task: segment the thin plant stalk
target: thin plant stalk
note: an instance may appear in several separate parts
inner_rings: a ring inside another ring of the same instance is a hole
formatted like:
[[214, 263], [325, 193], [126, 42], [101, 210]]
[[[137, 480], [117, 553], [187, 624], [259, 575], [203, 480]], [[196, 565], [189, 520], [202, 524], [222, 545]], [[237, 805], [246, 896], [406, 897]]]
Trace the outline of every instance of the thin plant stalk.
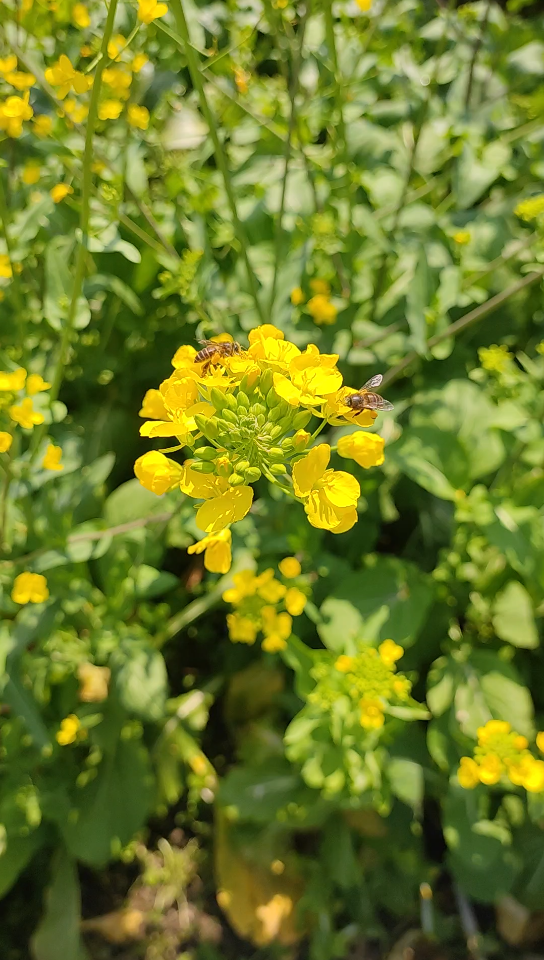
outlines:
[[249, 257], [247, 236], [238, 214], [236, 199], [232, 185], [228, 163], [223, 146], [220, 140], [214, 116], [208, 102], [205, 91], [199, 62], [190, 40], [187, 23], [181, 0], [171, 0], [170, 7], [176, 21], [177, 29], [182, 41], [192, 82], [199, 98], [201, 109], [212, 139], [217, 164], [223, 179], [224, 186], [245, 265], [251, 294], [261, 323], [266, 322], [258, 291], [257, 283]]
[[479, 52], [482, 46], [488, 23], [489, 16], [492, 4], [492, 0], [488, 0], [476, 39], [474, 43], [469, 69], [465, 99], [465, 111], [469, 112], [473, 86], [474, 72]]
[[279, 269], [282, 257], [283, 221], [288, 177], [291, 154], [291, 143], [296, 124], [296, 100], [299, 84], [299, 79], [306, 24], [311, 7], [311, 0], [307, 0], [304, 13], [300, 22], [298, 38], [299, 42], [293, 64], [293, 72], [289, 92], [291, 107], [287, 136], [284, 153], [284, 168], [278, 217], [276, 224], [274, 265], [269, 304], [269, 314], [271, 322]]
[[23, 301], [19, 283], [19, 279], [14, 269], [11, 247], [11, 243], [8, 232], [9, 220], [9, 213], [7, 205], [1, 169], [0, 172], [0, 224], [4, 236], [7, 252], [12, 269], [12, 286], [17, 309], [19, 316], [19, 322], [22, 328], [24, 323], [23, 316]]
[[326, 41], [333, 67], [334, 85], [334, 94], [338, 119], [338, 129], [340, 136], [341, 148], [338, 152], [342, 161], [345, 162], [347, 153], [347, 140], [343, 108], [344, 104], [342, 85], [342, 80], [340, 74], [339, 65], [334, 28], [334, 24], [332, 8], [332, 0], [325, 0], [324, 6], [324, 10]]

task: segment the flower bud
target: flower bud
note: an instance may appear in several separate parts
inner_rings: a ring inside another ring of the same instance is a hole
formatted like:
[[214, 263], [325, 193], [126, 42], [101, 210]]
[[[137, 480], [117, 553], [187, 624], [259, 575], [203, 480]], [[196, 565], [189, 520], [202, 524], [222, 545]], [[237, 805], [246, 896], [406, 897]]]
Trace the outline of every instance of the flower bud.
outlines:
[[271, 439], [275, 439], [280, 436], [283, 432], [283, 430], [281, 426], [276, 424], [272, 427], [270, 431], [270, 435]]
[[271, 422], [277, 422], [283, 415], [282, 403], [280, 403], [269, 411], [268, 417]]
[[307, 445], [310, 439], [310, 433], [302, 429], [299, 429], [293, 438], [293, 443], [297, 453], [304, 449]]
[[273, 388], [271, 388], [266, 395], [266, 403], [270, 409], [274, 407], [279, 403], [281, 399]]
[[215, 471], [218, 476], [226, 478], [232, 473], [233, 469], [229, 459], [227, 455], [221, 455], [216, 459], [215, 464]]
[[254, 392], [255, 386], [254, 378], [249, 376], [246, 373], [240, 382], [239, 387], [239, 391], [246, 394], [248, 396]]
[[218, 452], [216, 448], [211, 446], [202, 446], [194, 449], [194, 455], [202, 460], [208, 461], [214, 459], [217, 455]]
[[292, 424], [292, 429], [297, 430], [304, 428], [309, 422], [312, 416], [312, 411], [299, 411], [293, 419]]
[[243, 408], [248, 409], [250, 404], [249, 399], [243, 390], [239, 390], [237, 397], [237, 404], [238, 408], [242, 407]]
[[281, 443], [281, 447], [284, 453], [287, 452], [291, 452], [294, 448], [295, 444], [294, 439], [290, 437], [286, 437]]
[[263, 427], [266, 421], [266, 417], [265, 414], [259, 414], [256, 418], [256, 423], [259, 428]]
[[222, 412], [222, 418], [230, 424], [238, 424], [238, 419], [235, 413], [231, 409], [225, 408]]
[[256, 403], [251, 406], [250, 411], [256, 418], [260, 415], [265, 415], [268, 413], [267, 409], [265, 405], [261, 403]]
[[282, 463], [275, 463], [270, 465], [269, 469], [271, 474], [276, 475], [281, 475], [286, 473], [286, 466]]
[[208, 439], [216, 439], [218, 436], [218, 426], [216, 418], [208, 418], [200, 414], [195, 414], [195, 421], [200, 432]]
[[227, 395], [225, 394], [216, 387], [212, 387], [210, 391], [210, 396], [211, 402], [217, 411], [221, 411], [227, 404]]
[[284, 450], [280, 447], [271, 447], [268, 451], [268, 456], [273, 459], [277, 459], [283, 461], [284, 457]]
[[215, 469], [215, 465], [213, 462], [199, 461], [193, 461], [191, 464], [191, 469], [195, 472], [205, 474], [209, 474], [214, 473]]
[[245, 478], [241, 475], [237, 473], [233, 473], [228, 480], [229, 484], [232, 486], [237, 486], [245, 484]]
[[261, 475], [261, 470], [257, 467], [250, 467], [244, 471], [245, 481], [247, 484], [255, 482], [260, 479]]
[[263, 395], [266, 395], [271, 388], [273, 384], [273, 371], [268, 369], [261, 375], [259, 385], [261, 391]]
[[248, 460], [241, 460], [236, 463], [236, 473], [244, 473], [251, 465]]
[[284, 434], [288, 432], [292, 427], [292, 419], [291, 414], [288, 414], [279, 421], [277, 425], [281, 428], [281, 432]]
[[232, 411], [236, 411], [237, 407], [237, 401], [233, 394], [225, 394], [225, 407]]

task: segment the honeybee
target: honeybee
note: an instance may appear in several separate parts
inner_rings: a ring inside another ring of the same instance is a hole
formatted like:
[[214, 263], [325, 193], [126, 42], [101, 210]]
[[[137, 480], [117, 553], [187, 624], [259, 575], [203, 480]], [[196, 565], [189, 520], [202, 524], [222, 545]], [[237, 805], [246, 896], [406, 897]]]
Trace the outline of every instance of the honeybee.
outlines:
[[359, 391], [348, 396], [344, 400], [345, 404], [355, 412], [355, 416], [359, 416], [364, 410], [384, 411], [393, 409], [393, 405], [373, 390], [381, 385], [383, 378], [382, 374], [378, 374], [369, 379]]
[[224, 358], [241, 354], [243, 349], [240, 344], [235, 341], [227, 341], [219, 342], [208, 340], [200, 340], [198, 341], [203, 347], [197, 354], [194, 359], [194, 363], [205, 363], [201, 373], [205, 375], [208, 371], [212, 363], [218, 363]]

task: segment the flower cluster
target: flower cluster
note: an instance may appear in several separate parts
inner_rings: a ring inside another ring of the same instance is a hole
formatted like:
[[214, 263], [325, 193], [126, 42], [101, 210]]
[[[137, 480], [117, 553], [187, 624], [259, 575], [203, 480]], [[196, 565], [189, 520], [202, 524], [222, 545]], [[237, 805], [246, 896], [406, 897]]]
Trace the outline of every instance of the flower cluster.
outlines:
[[[313, 295], [308, 300], [306, 304], [306, 309], [309, 314], [317, 325], [330, 325], [336, 323], [337, 313], [337, 309], [330, 297], [331, 289], [328, 282], [320, 279], [316, 279], [309, 282]], [[291, 301], [295, 307], [305, 303], [306, 297], [301, 287], [296, 287], [291, 292]]]
[[410, 700], [411, 684], [407, 677], [396, 672], [396, 661], [403, 657], [404, 649], [392, 640], [388, 639], [382, 642], [377, 649], [369, 645], [363, 645], [356, 656], [341, 655], [335, 660], [332, 671], [329, 659], [320, 662], [310, 671], [317, 682], [316, 686], [308, 697], [309, 702], [326, 711], [331, 709], [334, 702], [341, 696], [347, 697], [358, 705], [360, 713], [360, 724], [366, 731], [381, 730], [385, 721], [385, 715], [391, 706], [401, 706]]
[[523, 220], [527, 222], [538, 217], [544, 213], [544, 194], [540, 194], [521, 201], [515, 208], [514, 213]]
[[[135, 473], [143, 486], [159, 495], [177, 487], [187, 495], [203, 502], [196, 511], [196, 525], [208, 536], [190, 551], [205, 552], [205, 565], [216, 572], [226, 572], [230, 564], [230, 525], [249, 513], [254, 495], [252, 484], [264, 477], [303, 503], [309, 522], [315, 527], [342, 534], [356, 524], [360, 484], [351, 474], [328, 467], [333, 449], [326, 443], [310, 446], [324, 426], [354, 423], [363, 427], [373, 424], [376, 414], [365, 409], [359, 417], [347, 404], [345, 398], [356, 391], [342, 385], [342, 376], [337, 367], [338, 356], [323, 354], [311, 343], [304, 352], [285, 338], [283, 332], [268, 323], [249, 332], [249, 347], [245, 351], [227, 335], [216, 338], [200, 355], [192, 346], [181, 346], [173, 358], [174, 373], [159, 386], [147, 392], [139, 415], [147, 418], [139, 432], [148, 438], [175, 438], [178, 444], [165, 450], [145, 453], [135, 463]], [[341, 439], [337, 452], [367, 468], [383, 462], [383, 439], [357, 432]], [[190, 447], [192, 456], [181, 465], [164, 454], [183, 448]], [[312, 434], [305, 429], [314, 416], [318, 425]]]
[[0, 131], [5, 131], [8, 137], [19, 138], [23, 132], [23, 122], [32, 119], [34, 112], [29, 102], [30, 98], [30, 90], [36, 81], [34, 75], [18, 69], [18, 61], [16, 55], [10, 55], [4, 58], [0, 58], [0, 78], [2, 82], [2, 92], [6, 98], [0, 101]]
[[295, 557], [287, 557], [278, 564], [283, 580], [293, 581], [287, 585], [276, 577], [272, 568], [266, 570], [258, 576], [248, 569], [234, 575], [234, 586], [223, 593], [223, 599], [235, 607], [235, 612], [227, 615], [227, 622], [230, 640], [253, 645], [259, 632], [263, 632], [262, 648], [267, 652], [274, 653], [284, 649], [292, 630], [292, 618], [302, 613], [307, 601], [307, 583], [301, 576], [301, 565]]
[[508, 349], [505, 344], [493, 345], [487, 348], [486, 347], [478, 348], [478, 356], [483, 369], [489, 372], [500, 374], [504, 373], [508, 368], [513, 357], [512, 353]]
[[[477, 730], [478, 743], [472, 757], [465, 756], [461, 758], [457, 776], [461, 786], [466, 789], [474, 789], [478, 784], [493, 785], [506, 780], [515, 785], [524, 787], [529, 793], [538, 793], [544, 791], [544, 761], [535, 758], [528, 748], [529, 744], [526, 737], [513, 731], [509, 722], [498, 720], [491, 720]], [[539, 733], [536, 739], [537, 747], [544, 753], [544, 733]]]
[[[45, 381], [41, 375], [34, 373], [29, 374], [25, 368], [20, 367], [13, 371], [0, 371], [0, 418], [7, 414], [10, 422], [4, 425], [10, 429], [0, 430], [0, 453], [8, 453], [11, 449], [14, 438], [14, 429], [17, 425], [25, 430], [33, 430], [34, 426], [43, 424], [45, 419], [44, 414], [34, 406], [33, 396], [48, 391], [52, 384]], [[42, 461], [42, 468], [59, 472], [64, 469], [60, 462], [62, 454], [62, 449], [49, 442]]]
[[[98, 110], [98, 116], [101, 121], [115, 120], [119, 119], [130, 96], [133, 75], [139, 72], [147, 61], [147, 57], [142, 53], [133, 54], [127, 40], [121, 35], [115, 35], [108, 45], [108, 55], [111, 62], [104, 70], [102, 76], [103, 85]], [[93, 83], [92, 77], [75, 68], [66, 54], [61, 54], [57, 62], [45, 71], [46, 80], [54, 87], [58, 98], [63, 101], [63, 114], [74, 123], [84, 123], [88, 113], [88, 93]], [[126, 116], [129, 125], [143, 130], [147, 129], [150, 117], [148, 108], [131, 102], [127, 107]], [[83, 95], [83, 99], [76, 98]]]

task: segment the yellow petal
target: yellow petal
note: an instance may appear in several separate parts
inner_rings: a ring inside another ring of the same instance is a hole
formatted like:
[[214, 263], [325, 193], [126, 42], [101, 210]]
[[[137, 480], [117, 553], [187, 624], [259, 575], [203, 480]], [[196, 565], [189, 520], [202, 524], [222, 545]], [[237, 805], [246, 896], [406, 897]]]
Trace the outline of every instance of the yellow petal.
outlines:
[[300, 498], [308, 497], [315, 484], [322, 478], [328, 465], [330, 459], [331, 449], [328, 444], [321, 444], [311, 449], [307, 455], [295, 463], [292, 473], [295, 495]]
[[253, 488], [248, 486], [241, 486], [229, 490], [220, 496], [206, 501], [199, 509], [196, 516], [196, 522], [199, 528], [209, 533], [217, 532], [227, 526], [242, 519], [250, 510], [253, 498]]

